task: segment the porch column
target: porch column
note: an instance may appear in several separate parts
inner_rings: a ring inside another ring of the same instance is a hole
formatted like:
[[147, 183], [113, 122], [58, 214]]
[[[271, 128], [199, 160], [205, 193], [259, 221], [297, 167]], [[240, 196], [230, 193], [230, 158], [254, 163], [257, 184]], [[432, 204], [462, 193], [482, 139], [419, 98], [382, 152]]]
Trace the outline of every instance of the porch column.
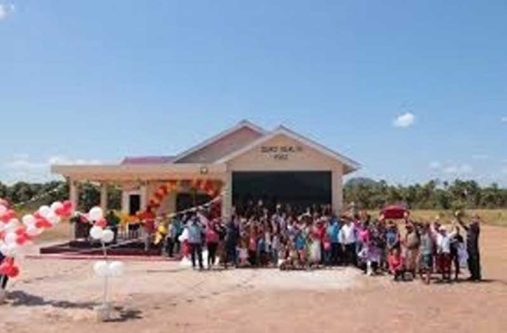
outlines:
[[338, 215], [339, 215], [343, 206], [343, 187], [342, 174], [341, 170], [333, 170], [332, 173], [332, 210]]
[[232, 173], [231, 171], [227, 171], [225, 176], [224, 185], [225, 190], [223, 195], [222, 202], [222, 217], [226, 220], [227, 220], [231, 217], [232, 205]]
[[106, 212], [108, 207], [107, 206], [108, 196], [107, 187], [107, 183], [101, 183], [100, 188], [100, 206], [104, 212]]
[[79, 186], [77, 182], [71, 178], [68, 179], [69, 187], [69, 199], [73, 206], [76, 210], [78, 209], [79, 201]]

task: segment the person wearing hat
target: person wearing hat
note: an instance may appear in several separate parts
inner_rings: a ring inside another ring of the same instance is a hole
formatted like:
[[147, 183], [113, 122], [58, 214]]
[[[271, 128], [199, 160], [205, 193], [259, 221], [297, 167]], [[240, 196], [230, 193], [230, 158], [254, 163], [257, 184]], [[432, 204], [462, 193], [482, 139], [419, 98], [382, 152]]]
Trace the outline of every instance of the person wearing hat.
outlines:
[[453, 226], [454, 230], [452, 232], [448, 232], [447, 228], [443, 225], [439, 225], [438, 230], [433, 223], [431, 226], [431, 230], [436, 240], [437, 254], [437, 264], [440, 269], [442, 276], [442, 280], [447, 281], [451, 281], [451, 240], [457, 233], [455, 224], [453, 221]]
[[465, 229], [467, 234], [466, 239], [466, 244], [468, 256], [468, 261], [467, 261], [470, 274], [469, 281], [480, 281], [482, 278], [481, 274], [480, 255], [479, 245], [480, 225], [480, 218], [476, 213], [473, 217], [470, 223], [467, 225], [462, 221], [462, 217], [460, 213], [456, 211], [455, 215], [459, 224]]

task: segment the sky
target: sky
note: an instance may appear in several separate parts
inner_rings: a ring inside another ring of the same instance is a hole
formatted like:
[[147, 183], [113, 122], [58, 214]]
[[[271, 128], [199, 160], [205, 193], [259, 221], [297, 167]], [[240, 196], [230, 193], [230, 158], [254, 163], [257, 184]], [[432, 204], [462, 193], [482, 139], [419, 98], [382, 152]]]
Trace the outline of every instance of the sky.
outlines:
[[483, 184], [495, 182], [507, 187], [507, 2], [503, 0], [475, 1], [374, 1], [352, 0], [309, 1], [283, 0], [231, 1], [110, 0], [106, 1], [26, 0], [0, 0], [0, 182], [48, 180], [50, 163], [78, 164], [117, 163], [125, 156], [176, 154], [246, 118], [269, 130], [282, 124], [359, 162], [363, 168], [354, 174], [404, 184], [437, 179], [474, 179]]

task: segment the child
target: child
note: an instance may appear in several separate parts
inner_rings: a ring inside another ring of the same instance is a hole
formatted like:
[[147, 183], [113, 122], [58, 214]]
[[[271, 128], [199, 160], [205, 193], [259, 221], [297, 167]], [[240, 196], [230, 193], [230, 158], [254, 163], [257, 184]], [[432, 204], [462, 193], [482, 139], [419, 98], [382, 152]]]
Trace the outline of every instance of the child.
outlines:
[[240, 241], [240, 245], [238, 250], [239, 254], [239, 267], [247, 267], [249, 266], [248, 257], [249, 257], [247, 247], [247, 242], [243, 237]]
[[390, 272], [393, 276], [394, 277], [394, 281], [399, 281], [400, 277], [403, 281], [404, 279], [405, 267], [405, 263], [399, 247], [396, 247], [391, 250], [390, 256], [389, 254], [388, 259], [389, 270]]

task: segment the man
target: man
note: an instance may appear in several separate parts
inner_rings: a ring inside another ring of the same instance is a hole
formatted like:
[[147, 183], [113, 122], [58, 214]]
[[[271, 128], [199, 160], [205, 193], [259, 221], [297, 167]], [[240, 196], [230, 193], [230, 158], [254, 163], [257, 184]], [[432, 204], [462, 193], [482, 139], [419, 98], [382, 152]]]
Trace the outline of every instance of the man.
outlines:
[[331, 256], [330, 260], [327, 264], [335, 265], [339, 265], [339, 260], [341, 257], [340, 249], [339, 238], [340, 225], [337, 217], [333, 215], [333, 217], [329, 224], [327, 228], [327, 234], [329, 241], [331, 245]]
[[[0, 279], [1, 289], [5, 289], [8, 281], [8, 279], [7, 275], [0, 275]], [[0, 265], [1, 265], [6, 257], [4, 256], [2, 252], [0, 252]]]
[[204, 269], [203, 264], [202, 248], [203, 238], [203, 234], [204, 230], [197, 217], [192, 217], [187, 227], [188, 231], [188, 241], [190, 249], [191, 254], [192, 266], [195, 270], [196, 266], [196, 255], [198, 258], [200, 271]]
[[419, 256], [419, 252], [418, 254], [420, 244], [420, 240], [418, 232], [412, 223], [408, 222], [406, 225], [406, 233], [404, 243], [406, 252], [405, 253], [405, 259], [406, 271], [411, 273], [414, 279], [416, 275], [417, 265], [417, 259]]
[[342, 244], [342, 248], [344, 255], [344, 261], [345, 265], [357, 265], [356, 244], [356, 233], [355, 226], [349, 218], [345, 218], [345, 222], [341, 228], [339, 236], [340, 242]]
[[466, 244], [468, 255], [468, 267], [471, 275], [469, 278], [470, 281], [480, 281], [482, 278], [481, 274], [480, 257], [479, 243], [480, 227], [480, 218], [476, 213], [473, 217], [470, 224], [468, 226], [462, 221], [460, 212], [456, 212], [455, 215], [457, 218], [459, 224], [466, 230], [467, 234], [466, 240]]
[[225, 243], [226, 259], [224, 262], [225, 268], [227, 268], [227, 263], [231, 261], [235, 267], [237, 264], [237, 252], [236, 247], [237, 247], [240, 235], [239, 222], [239, 217], [234, 216], [228, 224], [227, 223], [226, 230]]

